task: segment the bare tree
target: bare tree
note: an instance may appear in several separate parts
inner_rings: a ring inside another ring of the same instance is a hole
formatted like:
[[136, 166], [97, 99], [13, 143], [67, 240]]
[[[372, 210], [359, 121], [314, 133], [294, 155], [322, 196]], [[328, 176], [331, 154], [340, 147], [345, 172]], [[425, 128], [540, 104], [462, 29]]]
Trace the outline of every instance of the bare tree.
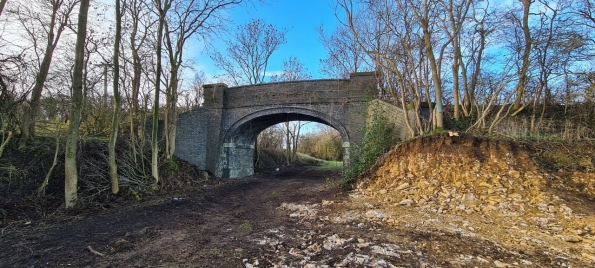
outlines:
[[489, 2], [486, 2], [486, 6], [482, 7], [472, 4], [471, 20], [474, 22], [470, 27], [473, 29], [468, 36], [463, 36], [460, 40], [468, 40], [465, 44], [469, 51], [470, 51], [466, 65], [463, 60], [461, 63], [461, 75], [464, 89], [463, 110], [464, 114], [471, 117], [475, 115], [473, 108], [475, 104], [475, 97], [479, 80], [484, 62], [484, 55], [488, 36], [492, 34], [494, 30], [487, 21], [489, 13], [488, 14]]
[[[443, 92], [440, 69], [440, 64], [441, 58], [436, 59], [434, 52], [434, 38], [433, 34], [435, 31], [434, 27], [436, 27], [433, 22], [437, 17], [437, 15], [433, 1], [429, 0], [422, 0], [418, 1], [408, 0], [408, 4], [407, 8], [410, 8], [414, 17], [421, 28], [428, 62], [431, 70], [432, 83], [434, 88], [436, 106], [435, 113], [435, 127], [440, 128], [444, 128], [443, 115]], [[446, 44], [441, 46], [445, 49]]]
[[339, 24], [335, 30], [328, 36], [324, 33], [323, 25], [319, 27], [318, 32], [320, 41], [324, 47], [328, 58], [320, 60], [320, 72], [334, 78], [349, 78], [349, 74], [353, 72], [358, 72], [371, 69], [368, 56], [357, 43], [351, 31], [343, 24]]
[[[65, 29], [69, 26], [70, 20], [70, 16], [74, 8], [79, 2], [78, 0], [51, 0], [46, 2], [31, 3], [21, 5], [18, 9], [14, 11], [18, 17], [20, 22], [28, 36], [33, 42], [36, 55], [39, 55], [39, 63], [34, 85], [32, 86], [30, 99], [23, 115], [21, 126], [21, 138], [19, 143], [19, 147], [24, 147], [29, 139], [35, 134], [35, 125], [39, 107], [39, 102], [50, 68], [55, 49], [58, 45], [61, 36]], [[42, 39], [45, 39], [45, 48], [37, 47], [41, 46]], [[46, 34], [39, 36], [41, 32]]]
[[[578, 24], [584, 26], [588, 29], [587, 32], [593, 33], [593, 30], [595, 30], [595, 1], [591, 0], [581, 0], [576, 10], [576, 14], [577, 14], [579, 18], [578, 20]], [[591, 44], [595, 43], [595, 36], [591, 35], [586, 35]]]
[[[447, 13], [447, 20], [444, 20], [442, 26], [452, 46], [453, 55], [452, 62], [452, 88], [454, 100], [454, 118], [458, 120], [460, 116], [461, 93], [460, 76], [461, 69], [465, 69], [465, 64], [463, 61], [463, 55], [460, 42], [461, 34], [465, 22], [468, 18], [470, 8], [473, 1], [471, 0], [463, 0], [459, 1], [444, 1], [440, 2], [444, 11]], [[464, 82], [462, 86], [466, 89], [466, 85]]]
[[203, 85], [205, 84], [206, 78], [205, 73], [201, 71], [194, 73], [194, 77], [190, 86], [184, 90], [180, 92], [181, 103], [181, 107], [180, 112], [184, 112], [199, 108], [203, 102]]
[[231, 80], [234, 85], [263, 83], [265, 79], [269, 60], [274, 51], [286, 42], [285, 36], [288, 31], [287, 29], [277, 29], [274, 25], [266, 24], [263, 20], [255, 19], [246, 24], [239, 26], [233, 34], [232, 39], [226, 40], [227, 48], [223, 55], [219, 50], [212, 53], [211, 57], [217, 66], [221, 68], [226, 72], [225, 77]]
[[110, 173], [111, 190], [113, 194], [117, 194], [119, 192], [118, 173], [116, 159], [116, 143], [118, 135], [120, 119], [121, 99], [119, 90], [120, 70], [119, 64], [121, 35], [122, 29], [121, 25], [122, 23], [122, 13], [120, 5], [120, 0], [115, 0], [115, 13], [116, 25], [113, 60], [113, 69], [114, 71], [112, 88], [113, 87], [114, 102], [112, 122], [112, 126], [108, 148], [108, 158]]
[[77, 201], [77, 190], [78, 176], [76, 156], [77, 156], [77, 147], [79, 136], [79, 127], [81, 122], [83, 109], [83, 88], [84, 80], [83, 71], [85, 62], [84, 59], [87, 28], [87, 17], [89, 6], [89, 0], [81, 0], [80, 2], [77, 26], [77, 38], [75, 50], [75, 58], [73, 70], [71, 96], [70, 123], [67, 132], [65, 150], [65, 158], [64, 162], [65, 168], [65, 208], [73, 208]]
[[169, 9], [171, 8], [172, 0], [153, 0], [159, 16], [157, 33], [156, 54], [156, 63], [155, 78], [154, 82], [155, 84], [153, 105], [151, 139], [151, 146], [152, 158], [151, 162], [152, 170], [152, 175], [155, 180], [156, 185], [159, 181], [158, 155], [159, 151], [158, 136], [159, 114], [160, 86], [161, 86], [162, 59], [162, 47], [165, 24], [166, 24], [166, 15]]
[[308, 71], [307, 67], [296, 57], [291, 56], [283, 62], [283, 68], [280, 74], [276, 74], [271, 77], [271, 82], [296, 81], [312, 79], [312, 76]]
[[516, 93], [516, 97], [513, 106], [515, 113], [519, 112], [524, 108], [524, 104], [522, 107], [522, 103], [524, 96], [525, 89], [528, 79], [529, 79], [528, 74], [531, 61], [530, 57], [532, 46], [533, 41], [531, 36], [531, 32], [529, 27], [529, 18], [531, 5], [535, 0], [520, 0], [523, 6], [521, 18], [514, 17], [518, 23], [522, 30], [523, 35], [522, 43], [523, 45], [521, 58], [521, 65], [518, 72], [519, 79], [515, 89]]
[[183, 54], [186, 42], [193, 36], [200, 35], [204, 37], [218, 29], [222, 28], [226, 20], [222, 13], [235, 5], [240, 4], [243, 0], [188, 0], [186, 1], [177, 1], [173, 2], [171, 10], [166, 18], [164, 30], [165, 30], [165, 46], [169, 61], [169, 72], [168, 83], [166, 87], [165, 128], [165, 155], [168, 159], [172, 157], [175, 151], [175, 145], [177, 113], [178, 90], [180, 82], [180, 74], [184, 57]]
[[[125, 65], [131, 65], [132, 73], [126, 71], [124, 74], [130, 76], [130, 85], [125, 87], [131, 90], [125, 91], [128, 108], [128, 113], [131, 147], [134, 160], [137, 164], [139, 156], [139, 147], [145, 146], [143, 142], [137, 142], [138, 139], [143, 140], [145, 137], [140, 107], [142, 103], [146, 103], [140, 96], [143, 85], [147, 85], [152, 79], [151, 69], [148, 65], [153, 58], [154, 50], [153, 44], [154, 40], [153, 34], [155, 30], [154, 27], [157, 22], [150, 8], [150, 1], [142, 0], [130, 0], [123, 6], [125, 14], [123, 18], [126, 22], [129, 36], [128, 41], [125, 47], [129, 52], [125, 54]], [[143, 108], [146, 111], [147, 106]]]
[[416, 123], [412, 124], [409, 118], [408, 107], [413, 106], [414, 110], [419, 111], [423, 101], [429, 102], [430, 92], [430, 81], [428, 68], [424, 65], [427, 61], [427, 54], [419, 24], [412, 11], [408, 2], [399, 0], [380, 2], [355, 3], [351, 0], [337, 0], [337, 11], [346, 13], [346, 18], [342, 23], [349, 28], [357, 43], [373, 62], [379, 72], [381, 96], [388, 100], [393, 102], [403, 109], [408, 129], [412, 135], [423, 132], [422, 118], [416, 112], [415, 117]]

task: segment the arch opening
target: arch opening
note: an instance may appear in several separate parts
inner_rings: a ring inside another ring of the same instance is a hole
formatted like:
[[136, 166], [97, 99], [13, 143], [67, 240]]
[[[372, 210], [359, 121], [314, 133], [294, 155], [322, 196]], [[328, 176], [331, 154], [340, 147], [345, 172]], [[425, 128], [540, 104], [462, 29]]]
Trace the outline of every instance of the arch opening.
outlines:
[[254, 160], [257, 136], [266, 129], [277, 124], [289, 121], [307, 121], [314, 122], [329, 126], [337, 131], [341, 137], [343, 150], [343, 162], [347, 165], [349, 158], [349, 136], [344, 126], [331, 117], [322, 113], [316, 111], [300, 108], [286, 107], [288, 108], [277, 108], [260, 111], [247, 116], [239, 120], [230, 127], [226, 133], [224, 139], [223, 150], [220, 163], [220, 169], [224, 178], [235, 178], [247, 176], [254, 174]]

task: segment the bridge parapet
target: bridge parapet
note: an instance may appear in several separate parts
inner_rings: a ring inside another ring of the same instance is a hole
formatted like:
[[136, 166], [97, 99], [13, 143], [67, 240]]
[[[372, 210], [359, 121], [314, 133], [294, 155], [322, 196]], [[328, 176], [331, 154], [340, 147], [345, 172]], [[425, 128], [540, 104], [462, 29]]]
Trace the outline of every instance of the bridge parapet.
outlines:
[[205, 108], [222, 108], [224, 104], [224, 98], [223, 98], [225, 91], [228, 87], [225, 83], [218, 83], [216, 84], [209, 84], [203, 85], [203, 101], [204, 99], [203, 106]]
[[290, 103], [297, 104], [332, 103], [342, 103], [346, 101], [364, 101], [372, 97], [366, 95], [366, 91], [376, 84], [375, 72], [366, 72], [364, 73], [352, 73], [349, 79], [330, 79], [280, 82], [232, 87], [228, 87], [225, 83], [209, 84], [203, 86], [204, 98], [204, 107], [233, 108], [264, 106], [286, 105]]

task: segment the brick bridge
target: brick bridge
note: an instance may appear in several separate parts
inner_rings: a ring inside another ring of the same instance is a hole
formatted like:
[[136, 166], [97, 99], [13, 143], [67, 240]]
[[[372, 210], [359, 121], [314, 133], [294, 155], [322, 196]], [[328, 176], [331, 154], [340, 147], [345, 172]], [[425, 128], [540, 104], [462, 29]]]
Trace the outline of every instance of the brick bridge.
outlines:
[[349, 163], [349, 145], [359, 142], [363, 136], [361, 129], [366, 124], [367, 102], [375, 91], [376, 81], [373, 73], [353, 73], [349, 79], [341, 80], [317, 80], [275, 83], [227, 88], [226, 84], [216, 84], [204, 85], [204, 100], [203, 107], [181, 114], [178, 119], [175, 155], [219, 177], [228, 178], [236, 178], [252, 175], [254, 171], [254, 153], [256, 136], [263, 130], [278, 123], [297, 120], [318, 122], [332, 127], [339, 132], [343, 142], [344, 154], [344, 163]]

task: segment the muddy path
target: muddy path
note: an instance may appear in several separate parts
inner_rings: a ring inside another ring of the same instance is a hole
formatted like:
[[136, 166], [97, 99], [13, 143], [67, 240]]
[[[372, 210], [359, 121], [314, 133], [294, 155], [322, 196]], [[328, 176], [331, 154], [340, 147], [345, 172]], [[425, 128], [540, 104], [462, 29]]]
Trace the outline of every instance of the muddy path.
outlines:
[[251, 242], [249, 238], [267, 230], [296, 224], [276, 209], [284, 202], [318, 202], [341, 194], [340, 187], [330, 187], [326, 180], [339, 178], [339, 171], [320, 171], [310, 168], [292, 170], [262, 174], [213, 187], [208, 191], [180, 196], [163, 197], [159, 200], [133, 208], [113, 209], [97, 215], [90, 215], [61, 222], [22, 223], [18, 226], [10, 226], [3, 229], [0, 244], [0, 267], [132, 267], [162, 266], [167, 267], [240, 267], [245, 256], [258, 251], [259, 246]]

